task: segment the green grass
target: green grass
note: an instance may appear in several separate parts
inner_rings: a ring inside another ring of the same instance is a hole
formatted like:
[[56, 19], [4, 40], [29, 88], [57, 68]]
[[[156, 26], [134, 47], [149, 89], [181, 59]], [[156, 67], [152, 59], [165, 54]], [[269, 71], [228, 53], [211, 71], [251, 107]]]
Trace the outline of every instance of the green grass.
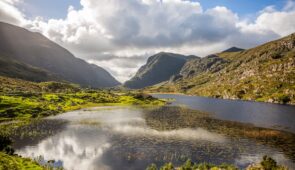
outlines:
[[112, 92], [100, 91], [91, 92], [85, 91], [75, 93], [37, 93], [23, 94], [13, 95], [5, 94], [0, 96], [0, 116], [3, 118], [32, 118], [43, 117], [60, 113], [67, 111], [72, 110], [80, 109], [86, 107], [104, 105], [162, 105], [166, 102], [152, 98], [145, 99], [141, 98], [128, 94], [124, 94], [118, 95]]
[[0, 170], [42, 170], [46, 169], [44, 168], [34, 161], [28, 158], [24, 158], [17, 156], [13, 155], [9, 155], [2, 152], [0, 152]]
[[131, 92], [103, 90], [87, 89], [80, 88], [76, 85], [64, 83], [52, 82], [35, 83], [31, 82], [27, 82], [22, 80], [0, 77], [0, 122], [8, 120], [17, 119], [40, 118], [72, 110], [75, 110], [87, 107], [106, 105], [163, 105], [165, 102], [144, 94], [136, 92]]

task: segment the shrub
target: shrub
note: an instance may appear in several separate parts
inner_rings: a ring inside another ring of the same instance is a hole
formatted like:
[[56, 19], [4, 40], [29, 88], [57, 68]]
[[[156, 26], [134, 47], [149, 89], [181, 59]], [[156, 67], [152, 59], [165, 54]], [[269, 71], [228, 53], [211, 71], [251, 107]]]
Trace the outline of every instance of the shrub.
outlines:
[[290, 97], [287, 95], [280, 95], [278, 98], [279, 102], [285, 104], [291, 101]]
[[152, 164], [145, 169], [147, 170], [157, 170], [158, 169], [156, 165], [154, 164]]
[[270, 157], [269, 157], [265, 155], [263, 158], [262, 162], [261, 163], [262, 167], [266, 170], [274, 170], [278, 168], [277, 163], [275, 160]]
[[272, 54], [271, 53], [271, 58], [274, 59], [278, 59], [282, 57], [281, 53], [280, 52], [276, 52]]
[[197, 169], [197, 167], [189, 158], [180, 168], [180, 170], [193, 170]]
[[3, 151], [8, 154], [12, 155], [14, 152], [14, 150], [11, 146], [12, 142], [10, 138], [6, 136], [1, 136], [0, 134], [0, 151]]
[[165, 165], [160, 168], [160, 170], [174, 170], [174, 167], [172, 163], [170, 162], [171, 163], [166, 163]]

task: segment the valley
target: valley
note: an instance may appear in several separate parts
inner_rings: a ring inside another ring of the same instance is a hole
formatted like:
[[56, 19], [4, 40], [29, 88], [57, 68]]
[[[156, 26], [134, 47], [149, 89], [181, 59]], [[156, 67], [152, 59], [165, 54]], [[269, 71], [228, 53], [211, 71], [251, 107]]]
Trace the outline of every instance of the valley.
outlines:
[[112, 169], [185, 170], [235, 170], [239, 169], [256, 170], [280, 170], [295, 169], [295, 129], [294, 125], [295, 101], [295, 34], [248, 49], [233, 47], [218, 53], [200, 57], [196, 54], [188, 55], [166, 52], [160, 52], [148, 57], [146, 64], [140, 67], [135, 75], [124, 83], [119, 82], [106, 69], [78, 58], [66, 49], [39, 33], [6, 23], [0, 21], [0, 105], [0, 170], [13, 169], [17, 170], [36, 169], [51, 170]]

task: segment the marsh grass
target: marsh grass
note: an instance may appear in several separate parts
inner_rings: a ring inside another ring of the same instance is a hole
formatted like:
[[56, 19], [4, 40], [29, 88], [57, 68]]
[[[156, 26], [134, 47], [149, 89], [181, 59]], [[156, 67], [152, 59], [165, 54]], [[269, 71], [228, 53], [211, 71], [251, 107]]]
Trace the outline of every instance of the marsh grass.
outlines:
[[161, 131], [168, 130], [172, 130], [184, 128], [196, 128], [200, 127], [212, 132], [228, 136], [235, 140], [239, 140], [244, 138], [253, 140], [258, 143], [276, 148], [283, 152], [286, 156], [292, 160], [295, 160], [295, 134], [289, 132], [278, 130], [269, 129], [260, 127], [256, 127], [251, 124], [243, 123], [232, 121], [216, 119], [209, 114], [194, 110], [189, 109], [184, 107], [169, 107], [166, 106], [155, 109], [149, 109], [145, 115], [147, 125], [154, 129]]

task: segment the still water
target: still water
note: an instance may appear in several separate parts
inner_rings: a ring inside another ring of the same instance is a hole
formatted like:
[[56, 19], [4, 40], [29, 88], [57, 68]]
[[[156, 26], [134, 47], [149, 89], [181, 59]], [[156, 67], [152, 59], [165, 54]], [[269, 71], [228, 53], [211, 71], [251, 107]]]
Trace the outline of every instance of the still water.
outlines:
[[248, 123], [251, 123], [257, 126], [265, 127], [269, 128], [286, 130], [295, 133], [295, 106], [289, 105], [274, 104], [270, 103], [245, 101], [219, 99], [202, 97], [170, 94], [155, 94], [152, 96], [159, 98], [165, 98], [174, 99], [171, 105], [177, 105], [182, 104], [187, 106], [191, 108], [211, 113], [216, 117], [221, 119], [230, 120]]
[[[226, 163], [234, 164], [243, 169], [251, 163], [260, 161], [263, 155], [269, 155], [276, 159], [279, 163], [289, 166], [291, 169], [295, 169], [294, 159], [284, 152], [281, 148], [263, 144], [252, 139], [243, 137], [239, 138], [234, 138], [225, 134], [216, 132], [199, 126], [193, 122], [186, 124], [177, 119], [189, 120], [191, 115], [186, 112], [181, 113], [181, 116], [173, 110], [173, 106], [167, 106], [172, 108], [172, 109], [164, 109], [165, 114], [157, 114], [157, 108], [123, 107], [119, 107], [109, 106], [69, 112], [47, 119], [46, 121], [51, 122], [64, 121], [64, 126], [60, 126], [59, 130], [52, 134], [52, 133], [43, 138], [30, 138], [30, 142], [23, 142], [28, 139], [19, 138], [16, 143], [17, 153], [23, 156], [37, 159], [45, 162], [50, 160], [54, 160], [54, 167], [63, 167], [68, 170], [101, 170], [99, 169], [114, 170], [121, 169], [136, 170], [145, 169], [149, 164], [154, 163], [158, 165], [162, 165], [167, 162], [172, 162], [176, 165], [182, 164], [189, 158], [197, 162], [209, 162], [217, 164]], [[188, 106], [198, 107], [198, 104], [193, 104]], [[182, 99], [176, 98], [181, 104]], [[54, 123], [50, 123], [50, 126], [54, 126]], [[210, 111], [203, 108], [201, 110]], [[165, 96], [170, 98], [173, 96]], [[246, 120], [248, 116], [244, 116]], [[238, 114], [245, 114], [240, 112]], [[273, 117], [271, 120], [275, 121]]]

